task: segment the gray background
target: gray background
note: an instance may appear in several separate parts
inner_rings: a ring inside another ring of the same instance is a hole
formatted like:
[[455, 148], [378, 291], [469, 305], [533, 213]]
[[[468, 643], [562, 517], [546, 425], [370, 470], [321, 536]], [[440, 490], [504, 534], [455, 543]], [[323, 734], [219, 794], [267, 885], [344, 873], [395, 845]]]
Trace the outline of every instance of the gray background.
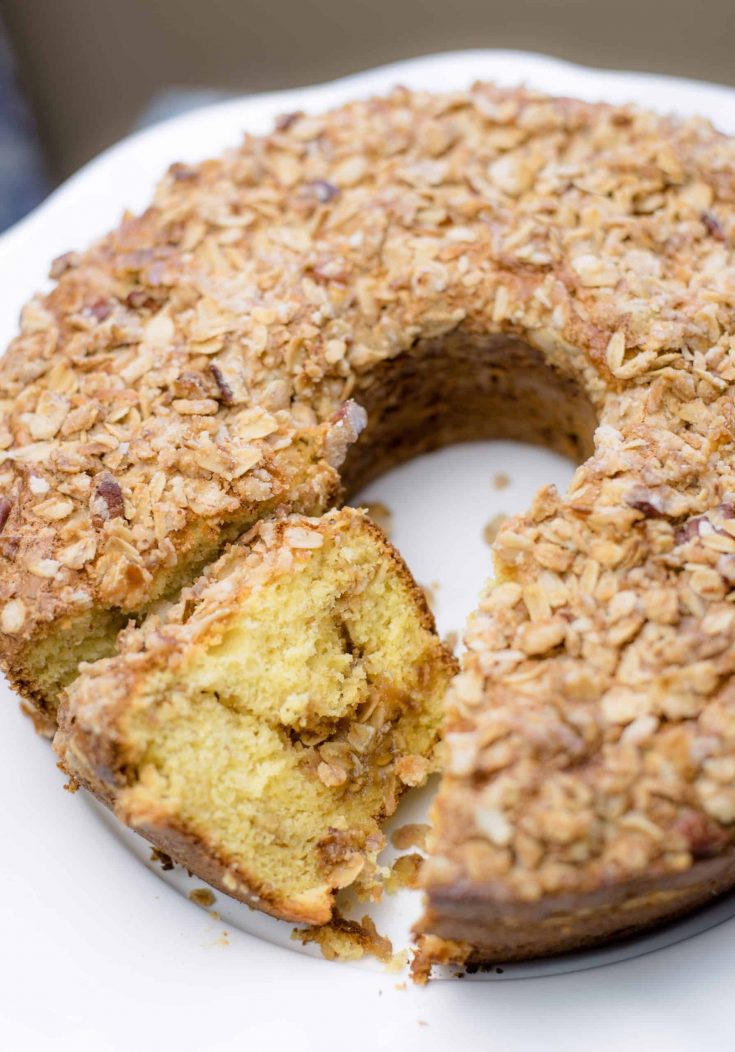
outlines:
[[244, 92], [312, 83], [401, 58], [457, 48], [504, 47], [534, 50], [595, 66], [663, 72], [735, 84], [735, 0], [373, 0], [363, 3], [339, 0], [0, 0], [55, 177], [62, 177], [129, 130], [153, 96], [167, 87], [216, 87]]

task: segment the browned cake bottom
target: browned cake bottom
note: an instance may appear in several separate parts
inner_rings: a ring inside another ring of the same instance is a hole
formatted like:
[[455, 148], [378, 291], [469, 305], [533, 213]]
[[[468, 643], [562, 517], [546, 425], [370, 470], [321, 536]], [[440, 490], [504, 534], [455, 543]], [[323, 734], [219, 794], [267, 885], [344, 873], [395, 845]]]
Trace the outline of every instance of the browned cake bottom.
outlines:
[[[603, 887], [583, 895], [569, 894], [532, 903], [505, 903], [493, 898], [492, 889], [459, 883], [430, 894], [426, 911], [419, 924], [419, 931], [433, 934], [443, 939], [468, 944], [464, 962], [482, 966], [555, 955], [623, 939], [641, 932], [663, 921], [672, 921], [691, 910], [704, 905], [732, 886], [735, 881], [735, 850], [726, 855], [698, 861], [686, 872], [663, 876], [647, 876], [618, 887]], [[441, 951], [434, 952], [438, 963]]]

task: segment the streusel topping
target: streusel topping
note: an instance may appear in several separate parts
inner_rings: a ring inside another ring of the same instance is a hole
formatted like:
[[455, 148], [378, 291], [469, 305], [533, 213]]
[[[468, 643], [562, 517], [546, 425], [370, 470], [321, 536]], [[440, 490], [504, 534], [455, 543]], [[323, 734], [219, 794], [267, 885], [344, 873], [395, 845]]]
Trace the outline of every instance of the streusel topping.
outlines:
[[280, 494], [278, 462], [302, 432], [330, 419], [349, 396], [356, 376], [423, 337], [459, 327], [531, 334], [533, 342], [584, 375], [599, 403], [606, 392], [670, 377], [684, 387], [675, 396], [694, 415], [726, 389], [733, 373], [732, 308], [733, 144], [701, 121], [664, 121], [647, 114], [478, 85], [469, 92], [438, 97], [398, 90], [388, 98], [352, 104], [323, 117], [288, 115], [267, 139], [249, 138], [220, 160], [171, 168], [143, 217], [126, 216], [119, 228], [85, 253], [70, 252], [53, 264], [57, 287], [24, 308], [20, 334], [0, 366], [2, 401], [2, 629], [9, 634], [28, 633], [36, 620], [96, 600], [134, 610], [158, 568], [176, 558], [177, 538], [192, 520], [224, 521], [246, 502], [264, 502]]

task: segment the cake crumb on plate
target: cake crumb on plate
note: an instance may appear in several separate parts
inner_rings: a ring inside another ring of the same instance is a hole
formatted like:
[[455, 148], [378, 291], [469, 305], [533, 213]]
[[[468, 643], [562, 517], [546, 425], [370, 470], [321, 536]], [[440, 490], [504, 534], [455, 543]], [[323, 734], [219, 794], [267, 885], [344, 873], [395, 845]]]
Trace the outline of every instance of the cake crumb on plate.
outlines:
[[446, 940], [434, 935], [419, 935], [416, 941], [416, 947], [413, 952], [410, 972], [413, 982], [419, 985], [426, 985], [431, 977], [432, 965], [456, 965], [463, 966], [472, 949], [469, 943], [458, 941]]
[[399, 856], [395, 861], [385, 882], [385, 887], [389, 894], [394, 893], [402, 888], [417, 888], [419, 873], [424, 860], [420, 854], [413, 852], [408, 854]]
[[425, 823], [408, 823], [394, 830], [391, 836], [391, 841], [394, 846], [400, 850], [405, 850], [411, 847], [416, 847], [422, 850], [426, 850], [426, 839], [431, 827]]
[[152, 848], [150, 855], [150, 861], [161, 865], [161, 867], [165, 872], [174, 869], [175, 863], [168, 854], [156, 848]]
[[194, 903], [204, 908], [210, 908], [216, 901], [215, 896], [211, 890], [207, 888], [194, 888], [189, 892], [188, 897]]
[[384, 503], [379, 500], [374, 502], [369, 502], [364, 505], [370, 518], [382, 529], [386, 536], [390, 537], [393, 526], [393, 514], [390, 508]]
[[483, 529], [483, 540], [489, 545], [493, 544], [501, 527], [508, 517], [505, 513], [499, 513], [489, 520]]
[[358, 960], [365, 956], [372, 956], [385, 963], [389, 963], [393, 956], [393, 947], [390, 939], [379, 934], [372, 919], [367, 915], [359, 922], [345, 918], [336, 909], [332, 920], [322, 925], [293, 930], [291, 937], [304, 945], [313, 942], [318, 945], [324, 958], [328, 960]]

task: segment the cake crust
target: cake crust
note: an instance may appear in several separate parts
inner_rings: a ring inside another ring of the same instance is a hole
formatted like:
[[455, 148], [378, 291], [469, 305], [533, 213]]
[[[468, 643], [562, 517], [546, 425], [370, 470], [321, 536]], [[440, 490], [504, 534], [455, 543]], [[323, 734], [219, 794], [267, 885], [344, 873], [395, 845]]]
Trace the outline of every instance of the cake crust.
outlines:
[[459, 963], [482, 967], [582, 950], [634, 936], [664, 921], [669, 922], [698, 907], [706, 905], [735, 884], [735, 852], [730, 848], [724, 855], [695, 861], [689, 869], [672, 873], [652, 873], [625, 881], [618, 885], [601, 885], [595, 891], [548, 896], [537, 902], [508, 902], [496, 885], [459, 882], [431, 893], [420, 928], [431, 935], [427, 964], [443, 964], [444, 943], [460, 943], [465, 946]]

